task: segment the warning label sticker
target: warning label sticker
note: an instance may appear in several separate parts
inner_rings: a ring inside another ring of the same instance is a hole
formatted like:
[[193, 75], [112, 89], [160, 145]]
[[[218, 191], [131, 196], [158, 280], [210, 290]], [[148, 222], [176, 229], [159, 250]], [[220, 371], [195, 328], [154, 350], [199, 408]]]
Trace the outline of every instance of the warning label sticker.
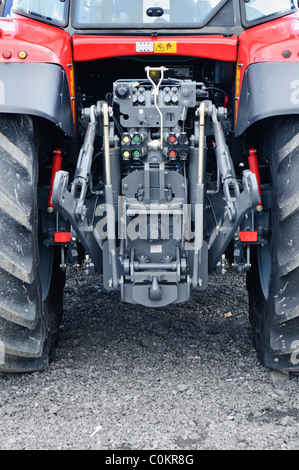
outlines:
[[136, 52], [142, 53], [146, 53], [146, 52], [150, 53], [173, 54], [177, 53], [177, 42], [171, 41], [170, 42], [166, 41], [159, 41], [155, 42], [137, 42], [136, 45]]
[[163, 41], [159, 41], [154, 43], [154, 52], [157, 53], [177, 53], [177, 42], [172, 41], [170, 42]]

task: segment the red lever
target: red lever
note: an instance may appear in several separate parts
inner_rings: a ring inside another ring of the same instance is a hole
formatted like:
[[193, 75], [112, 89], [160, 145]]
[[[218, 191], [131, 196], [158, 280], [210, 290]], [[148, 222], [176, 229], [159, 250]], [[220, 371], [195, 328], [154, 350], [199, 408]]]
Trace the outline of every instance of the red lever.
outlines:
[[61, 151], [62, 150], [58, 149], [54, 151], [54, 155], [53, 159], [51, 175], [50, 184], [50, 189], [48, 201], [48, 212], [51, 213], [53, 212], [54, 208], [52, 201], [53, 185], [56, 172], [60, 171], [62, 166], [62, 160]]
[[248, 155], [249, 168], [256, 176], [258, 187], [259, 198], [259, 202], [257, 208], [260, 212], [263, 208], [262, 201], [261, 184], [259, 168], [257, 155], [255, 149], [249, 149], [249, 157]]

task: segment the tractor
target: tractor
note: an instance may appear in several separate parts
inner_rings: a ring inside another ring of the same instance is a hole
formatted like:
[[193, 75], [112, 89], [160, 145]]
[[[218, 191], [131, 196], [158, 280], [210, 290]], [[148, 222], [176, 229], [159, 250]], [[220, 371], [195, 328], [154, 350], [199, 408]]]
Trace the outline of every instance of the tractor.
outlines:
[[230, 269], [246, 276], [249, 301], [249, 317], [258, 359], [265, 368], [295, 373], [299, 371], [299, 203], [299, 77], [299, 24], [295, 0], [36, 0], [14, 0], [9, 16], [0, 20], [0, 373], [32, 372], [45, 369], [51, 360], [63, 314], [63, 293], [66, 276], [71, 269], [82, 269], [109, 292], [117, 292], [119, 301], [157, 309], [173, 304], [187, 302], [194, 291], [205, 291], [212, 273], [224, 274]]

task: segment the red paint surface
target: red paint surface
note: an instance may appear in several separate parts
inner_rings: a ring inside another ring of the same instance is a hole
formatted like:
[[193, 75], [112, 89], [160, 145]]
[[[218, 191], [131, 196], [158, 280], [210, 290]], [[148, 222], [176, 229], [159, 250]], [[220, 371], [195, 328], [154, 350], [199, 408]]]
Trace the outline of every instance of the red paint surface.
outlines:
[[[245, 31], [239, 36], [238, 57], [236, 96], [236, 118], [238, 109], [238, 101], [240, 97], [242, 81], [247, 66], [253, 63], [264, 62], [281, 62], [282, 64], [288, 61], [295, 62], [299, 62], [299, 15], [295, 13], [251, 28]], [[290, 58], [284, 58], [282, 54], [287, 50], [291, 52]]]
[[[145, 55], [154, 54], [150, 52], [136, 53], [136, 42], [177, 42], [177, 52], [172, 54], [178, 56], [190, 56], [229, 61], [236, 61], [237, 57], [237, 36], [225, 37], [221, 35], [205, 36], [188, 36], [184, 37], [178, 36], [160, 37], [116, 36], [104, 36], [78, 35], [74, 34], [73, 40], [74, 61], [86, 61], [119, 56]], [[156, 55], [161, 57], [161, 53]]]
[[[61, 65], [65, 70], [68, 78], [70, 93], [70, 97], [75, 97], [75, 91], [73, 81], [72, 52], [71, 37], [67, 32], [56, 27], [48, 25], [26, 18], [19, 16], [12, 19], [0, 18], [0, 63], [51, 63]], [[20, 59], [17, 54], [21, 51], [26, 51], [27, 55], [26, 59]], [[7, 50], [12, 52], [10, 59], [5, 59], [2, 54]]]

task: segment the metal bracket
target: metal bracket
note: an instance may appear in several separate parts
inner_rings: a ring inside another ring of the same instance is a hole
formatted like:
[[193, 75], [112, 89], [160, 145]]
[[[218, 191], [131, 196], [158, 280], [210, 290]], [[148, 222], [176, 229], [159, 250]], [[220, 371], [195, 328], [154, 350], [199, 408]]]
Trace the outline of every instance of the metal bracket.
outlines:
[[[52, 200], [57, 209], [61, 211], [65, 219], [69, 221], [73, 229], [82, 243], [85, 249], [88, 261], [85, 265], [89, 267], [89, 271], [94, 271], [90, 258], [99, 272], [102, 266], [100, 252], [99, 248], [103, 249], [102, 241], [97, 238], [93, 227], [89, 225], [87, 217], [87, 209], [85, 205], [85, 201], [89, 182], [97, 127], [101, 116], [103, 121], [106, 183], [105, 188], [106, 203], [113, 205], [113, 193], [111, 183], [110, 156], [109, 141], [109, 109], [106, 102], [102, 102], [85, 111], [90, 119], [85, 137], [84, 142], [79, 154], [74, 180], [71, 186], [71, 191], [68, 190], [69, 177], [69, 173], [65, 171], [61, 171], [57, 172], [54, 180]], [[108, 235], [111, 256], [113, 257], [113, 285], [117, 288], [116, 256], [115, 245], [115, 241]], [[115, 223], [114, 219], [110, 224], [108, 228]]]
[[89, 113], [90, 119], [85, 137], [84, 142], [79, 154], [74, 180], [72, 186], [71, 193], [76, 199], [75, 215], [77, 219], [84, 220], [86, 213], [86, 207], [84, 206], [91, 169], [93, 153], [94, 153], [94, 143], [96, 134], [96, 130], [98, 123], [96, 119], [95, 106], [92, 106]]
[[225, 218], [219, 227], [215, 238], [209, 250], [209, 271], [212, 272], [234, 235], [246, 215], [258, 204], [259, 198], [258, 186], [256, 176], [249, 170], [245, 170], [243, 173], [243, 191], [235, 198], [234, 205], [235, 216], [232, 220], [229, 217]]
[[99, 251], [99, 244], [94, 235], [93, 228], [88, 225], [86, 218], [80, 218], [76, 217], [77, 200], [74, 197], [68, 190], [69, 172], [64, 171], [57, 172], [54, 180], [52, 200], [55, 207], [62, 212], [64, 217], [70, 224], [85, 248], [87, 254], [89, 254], [92, 259], [97, 270], [101, 272], [101, 260]]

